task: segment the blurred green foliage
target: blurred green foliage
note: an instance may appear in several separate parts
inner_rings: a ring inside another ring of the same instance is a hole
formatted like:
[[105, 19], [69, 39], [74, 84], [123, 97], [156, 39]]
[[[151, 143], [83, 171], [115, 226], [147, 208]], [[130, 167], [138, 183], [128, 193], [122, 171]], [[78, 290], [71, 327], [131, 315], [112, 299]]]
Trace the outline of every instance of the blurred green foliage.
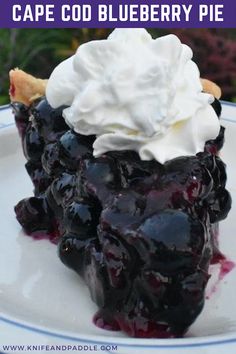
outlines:
[[[74, 53], [79, 45], [90, 40], [106, 38], [112, 29], [88, 29], [0, 29], [0, 104], [4, 104], [8, 102], [8, 73], [11, 68], [18, 67], [38, 77], [47, 78], [57, 64]], [[211, 78], [225, 88], [226, 94], [223, 98], [230, 100], [236, 100], [236, 29], [205, 30], [203, 29], [179, 30], [171, 30], [149, 29], [154, 38], [169, 33], [175, 33], [182, 39], [184, 43], [189, 44], [194, 50], [194, 58], [201, 70], [202, 76]], [[221, 75], [219, 81], [216, 78], [220, 71]], [[208, 60], [208, 57], [214, 59]]]

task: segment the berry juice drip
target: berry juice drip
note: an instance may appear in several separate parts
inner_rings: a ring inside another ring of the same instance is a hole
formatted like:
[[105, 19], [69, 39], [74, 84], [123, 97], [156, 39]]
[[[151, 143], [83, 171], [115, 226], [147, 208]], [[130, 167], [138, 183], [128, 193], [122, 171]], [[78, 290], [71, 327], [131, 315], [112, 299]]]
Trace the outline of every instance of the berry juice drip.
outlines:
[[98, 327], [102, 329], [104, 329], [112, 331], [119, 331], [120, 329], [120, 327], [118, 323], [114, 318], [114, 316], [111, 316], [111, 314], [105, 310], [100, 310], [94, 315], [93, 319], [93, 323]]
[[215, 292], [219, 283], [219, 282], [223, 280], [227, 274], [231, 272], [234, 268], [235, 267], [235, 263], [230, 260], [220, 251], [219, 246], [219, 225], [217, 224], [216, 223], [212, 229], [213, 252], [213, 256], [211, 260], [211, 264], [214, 265], [220, 265], [220, 268], [217, 282], [214, 286]]
[[[20, 201], [15, 208], [17, 218], [26, 232], [36, 238], [47, 237], [53, 242], [58, 244], [59, 257], [63, 263], [83, 277], [90, 291], [92, 300], [98, 305], [99, 309], [93, 320], [98, 327], [111, 330], [121, 330], [134, 337], [181, 337], [195, 320], [204, 307], [205, 289], [209, 278], [208, 269], [210, 263], [220, 263], [222, 267], [220, 278], [234, 266], [218, 252], [217, 229], [218, 222], [226, 218], [231, 206], [231, 197], [225, 188], [226, 180], [225, 165], [217, 155], [224, 142], [224, 128], [222, 127], [217, 138], [206, 143], [204, 151], [194, 156], [184, 156], [168, 161], [163, 165], [155, 161], [141, 161], [138, 154], [133, 151], [112, 151], [97, 158], [93, 157], [93, 148], [94, 136], [84, 136], [76, 133], [67, 126], [62, 116], [63, 107], [52, 109], [44, 97], [28, 108], [20, 104], [13, 104], [16, 122], [22, 141], [23, 151], [27, 160], [26, 169], [34, 185], [34, 196]], [[215, 111], [220, 114], [220, 104], [217, 100], [212, 104]]]

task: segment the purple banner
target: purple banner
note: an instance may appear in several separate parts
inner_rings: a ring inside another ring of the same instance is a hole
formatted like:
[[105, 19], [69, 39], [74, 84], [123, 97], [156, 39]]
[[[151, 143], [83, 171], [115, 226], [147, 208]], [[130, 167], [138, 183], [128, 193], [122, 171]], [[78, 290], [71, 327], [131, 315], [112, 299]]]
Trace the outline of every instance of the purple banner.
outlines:
[[236, 0], [139, 0], [52, 0], [1, 0], [0, 11], [0, 28], [83, 28], [100, 28], [129, 27], [164, 28], [232, 28], [236, 27]]

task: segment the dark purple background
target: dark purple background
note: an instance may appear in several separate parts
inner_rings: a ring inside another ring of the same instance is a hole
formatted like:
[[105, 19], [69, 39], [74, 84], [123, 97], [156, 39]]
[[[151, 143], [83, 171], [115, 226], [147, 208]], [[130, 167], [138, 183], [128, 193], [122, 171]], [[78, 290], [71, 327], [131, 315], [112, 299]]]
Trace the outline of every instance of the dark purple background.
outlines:
[[[129, 27], [164, 28], [215, 28], [232, 28], [236, 27], [236, 0], [156, 0], [78, 0], [27, 0], [2, 0], [0, 7], [0, 28], [73, 28], [100, 28]], [[189, 22], [182, 21], [180, 22], [113, 22], [98, 22], [97, 15], [97, 6], [102, 3], [107, 4], [112, 4], [115, 10], [118, 4], [171, 4], [193, 4]], [[54, 16], [55, 20], [54, 22], [46, 22], [44, 19], [39, 22], [16, 22], [12, 21], [12, 6], [19, 3], [22, 7], [26, 4], [55, 4]], [[92, 22], [63, 22], [61, 19], [61, 14], [60, 10], [62, 4], [92, 4]], [[199, 22], [198, 15], [199, 4], [224, 4], [224, 8], [223, 12], [224, 16], [224, 22], [210, 22], [207, 18], [204, 22]]]

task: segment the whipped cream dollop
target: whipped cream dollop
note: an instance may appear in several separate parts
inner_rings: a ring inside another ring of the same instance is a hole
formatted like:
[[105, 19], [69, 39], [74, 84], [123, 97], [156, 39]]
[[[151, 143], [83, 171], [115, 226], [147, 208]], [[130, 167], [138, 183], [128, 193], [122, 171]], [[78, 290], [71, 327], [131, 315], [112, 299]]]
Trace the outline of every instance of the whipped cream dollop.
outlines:
[[192, 60], [192, 52], [190, 48], [182, 43], [175, 35], [169, 35], [153, 40], [150, 34], [144, 29], [115, 29], [106, 40], [92, 41], [80, 46], [75, 55], [58, 65], [53, 72], [49, 80], [46, 91], [47, 98], [51, 106], [55, 108], [62, 105], [70, 106], [63, 112], [66, 122], [77, 132], [84, 135], [97, 135], [94, 144], [94, 155], [98, 156], [108, 151], [121, 150], [134, 150], [139, 153], [141, 160], [148, 160], [155, 159], [161, 163], [180, 156], [193, 155], [204, 150], [205, 141], [216, 138], [219, 132], [220, 124], [216, 114], [210, 104], [214, 101], [213, 96], [203, 92], [198, 67]]

